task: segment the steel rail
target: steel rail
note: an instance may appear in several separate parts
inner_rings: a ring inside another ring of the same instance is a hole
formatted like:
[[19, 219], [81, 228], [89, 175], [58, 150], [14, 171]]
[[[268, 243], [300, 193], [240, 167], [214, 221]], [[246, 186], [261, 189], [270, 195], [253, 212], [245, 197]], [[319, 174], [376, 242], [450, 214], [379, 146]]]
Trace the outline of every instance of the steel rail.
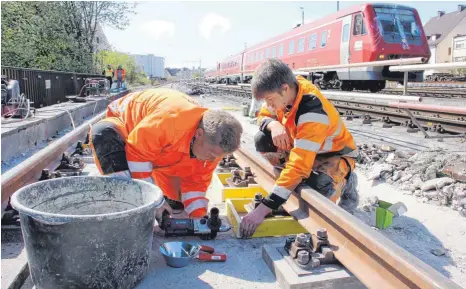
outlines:
[[[314, 232], [320, 228], [326, 228], [329, 235], [329, 241], [336, 248], [335, 253], [336, 258], [365, 285], [370, 288], [388, 288], [399, 289], [403, 288], [444, 289], [457, 289], [462, 288], [417, 258], [359, 220], [315, 191], [307, 187], [299, 187], [284, 205], [284, 209], [295, 218], [308, 232]], [[248, 166], [255, 173], [257, 182], [267, 191], [271, 191], [275, 178], [272, 166], [264, 160], [249, 153], [243, 149], [239, 149], [234, 154], [238, 164], [242, 167]]]
[[99, 114], [57, 140], [19, 164], [2, 174], [1, 185], [1, 202], [8, 200], [11, 195], [17, 190], [24, 186], [30, 180], [35, 176], [40, 175], [41, 171], [54, 161], [74, 143], [84, 138], [89, 129], [89, 124], [93, 124], [95, 123], [104, 117], [106, 112], [101, 112]]
[[396, 66], [391, 66], [389, 67], [389, 71], [396, 72], [404, 72], [422, 70], [434, 69], [436, 70], [449, 69], [453, 69], [466, 68], [466, 62], [453, 62], [451, 63], [447, 63], [425, 64], [404, 65]]
[[[367, 114], [372, 114], [380, 116], [389, 116], [393, 119], [398, 119], [400, 123], [409, 122], [411, 118], [405, 112], [399, 111], [399, 112], [394, 108], [385, 103], [367, 102], [368, 99], [386, 101], [392, 100], [405, 101], [422, 101], [422, 97], [408, 96], [396, 96], [379, 94], [344, 92], [337, 92], [322, 90], [322, 94], [328, 98], [337, 107], [347, 110], [352, 110], [361, 111]], [[431, 112], [429, 111], [425, 111], [419, 115], [416, 111], [416, 116], [420, 122], [429, 127], [433, 127], [433, 124], [440, 124], [445, 130], [445, 131], [457, 133], [465, 133], [465, 129], [464, 122], [453, 113], [447, 113], [441, 117], [429, 116], [424, 114]], [[219, 92], [228, 92], [236, 95], [245, 96], [251, 98], [251, 92], [245, 89], [223, 85], [213, 86], [205, 85]], [[352, 103], [355, 105], [345, 105], [345, 103]]]

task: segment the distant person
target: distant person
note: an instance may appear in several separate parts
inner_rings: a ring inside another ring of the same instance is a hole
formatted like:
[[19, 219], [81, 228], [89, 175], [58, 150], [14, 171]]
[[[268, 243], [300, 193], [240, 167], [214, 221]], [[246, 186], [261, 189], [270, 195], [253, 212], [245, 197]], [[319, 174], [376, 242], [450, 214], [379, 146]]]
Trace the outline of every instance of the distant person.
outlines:
[[120, 99], [113, 101], [107, 108], [106, 118], [92, 126], [90, 133], [90, 143], [97, 166], [102, 175], [143, 180], [157, 185], [163, 192], [167, 200], [163, 207], [169, 211], [182, 208], [189, 217], [201, 217], [206, 215], [208, 203], [206, 192], [210, 184], [214, 170], [224, 156], [238, 149], [242, 132], [242, 126], [233, 116], [223, 110], [213, 110], [202, 107], [186, 94], [166, 88], [156, 88], [131, 93]]
[[110, 64], [106, 66], [108, 67], [103, 70], [102, 75], [104, 75], [107, 80], [109, 80], [110, 84], [110, 90], [113, 82], [114, 72]]
[[122, 82], [126, 81], [125, 80], [126, 73], [124, 69], [123, 69], [121, 65], [119, 65], [117, 70], [116, 71], [117, 88], [121, 88], [122, 86]]
[[255, 137], [256, 150], [262, 154], [273, 166], [278, 177], [272, 190], [257, 208], [245, 216], [242, 220], [240, 229], [242, 237], [247, 238], [252, 236], [267, 214], [283, 205], [297, 186], [303, 183], [308, 185], [335, 203], [340, 199], [340, 205], [346, 204], [357, 203], [357, 194], [353, 186], [355, 182], [355, 175], [353, 171], [355, 167], [355, 159], [358, 155], [356, 146], [352, 136], [341, 119], [338, 111], [321, 93], [318, 89], [302, 76], [295, 77], [291, 69], [284, 63], [277, 59], [268, 59], [256, 69], [251, 86], [253, 96], [256, 100], [265, 102], [259, 113], [258, 120], [260, 125], [259, 130]]

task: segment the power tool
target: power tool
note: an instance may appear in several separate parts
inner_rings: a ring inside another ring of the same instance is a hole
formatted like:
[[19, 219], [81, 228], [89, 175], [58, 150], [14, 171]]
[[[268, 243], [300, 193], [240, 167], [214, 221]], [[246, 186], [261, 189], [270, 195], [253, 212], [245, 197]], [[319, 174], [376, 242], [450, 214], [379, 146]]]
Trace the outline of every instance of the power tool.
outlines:
[[204, 240], [215, 239], [218, 232], [226, 232], [230, 230], [231, 226], [227, 224], [222, 224], [222, 221], [219, 217], [219, 208], [213, 207], [210, 211], [210, 215], [198, 219], [194, 219], [188, 218], [182, 219], [170, 218], [169, 212], [165, 210], [162, 215], [162, 219], [160, 224], [160, 228], [165, 231], [165, 236], [168, 237], [191, 236], [197, 236]]

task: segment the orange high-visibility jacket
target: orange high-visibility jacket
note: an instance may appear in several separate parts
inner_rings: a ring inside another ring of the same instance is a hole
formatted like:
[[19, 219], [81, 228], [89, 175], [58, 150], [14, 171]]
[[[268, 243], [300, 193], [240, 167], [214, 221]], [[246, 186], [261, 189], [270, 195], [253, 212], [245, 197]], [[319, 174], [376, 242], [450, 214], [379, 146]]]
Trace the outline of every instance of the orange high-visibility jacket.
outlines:
[[221, 158], [213, 162], [205, 161], [200, 161], [190, 155], [190, 145], [203, 114], [207, 109], [202, 107], [188, 96], [175, 90], [158, 88], [132, 93], [118, 100], [113, 101], [108, 107], [106, 120], [115, 123], [126, 138], [126, 153], [128, 164], [132, 177], [145, 180], [150, 182], [153, 180], [162, 190], [167, 197], [174, 200], [179, 200], [179, 192], [176, 187], [178, 182], [181, 189], [181, 200], [191, 217], [205, 216], [208, 200], [205, 196], [212, 177], [213, 172]]
[[291, 193], [302, 181], [310, 176], [315, 159], [317, 154], [336, 154], [350, 156], [356, 156], [356, 146], [352, 136], [341, 119], [337, 110], [321, 93], [313, 84], [299, 75], [297, 78], [299, 88], [297, 96], [293, 106], [285, 111], [275, 111], [269, 108], [264, 104], [261, 108], [258, 119], [261, 130], [265, 130], [268, 124], [274, 120], [280, 121], [285, 127], [289, 136], [294, 140], [294, 144], [285, 167], [276, 181], [275, 185], [270, 195], [263, 203], [272, 208], [277, 208], [287, 200]]

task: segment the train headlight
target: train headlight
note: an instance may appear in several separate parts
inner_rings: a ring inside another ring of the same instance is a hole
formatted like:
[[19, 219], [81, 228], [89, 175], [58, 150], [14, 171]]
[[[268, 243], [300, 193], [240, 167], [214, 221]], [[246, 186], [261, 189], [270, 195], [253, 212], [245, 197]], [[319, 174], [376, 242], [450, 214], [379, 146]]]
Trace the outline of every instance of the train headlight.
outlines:
[[380, 56], [379, 54], [379, 60], [381, 60], [385, 59], [385, 55], [381, 54]]

